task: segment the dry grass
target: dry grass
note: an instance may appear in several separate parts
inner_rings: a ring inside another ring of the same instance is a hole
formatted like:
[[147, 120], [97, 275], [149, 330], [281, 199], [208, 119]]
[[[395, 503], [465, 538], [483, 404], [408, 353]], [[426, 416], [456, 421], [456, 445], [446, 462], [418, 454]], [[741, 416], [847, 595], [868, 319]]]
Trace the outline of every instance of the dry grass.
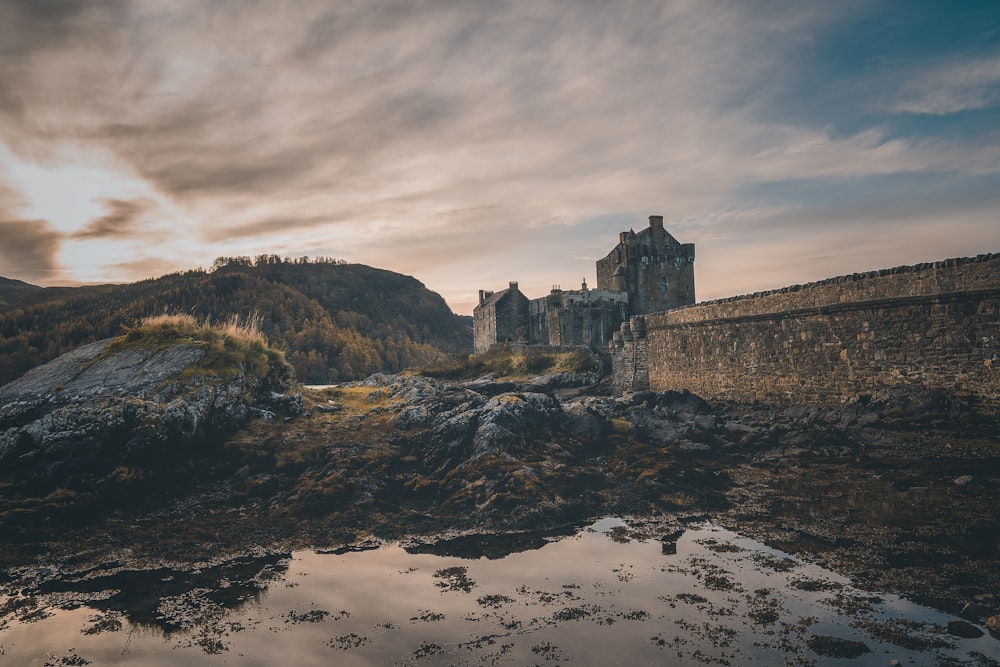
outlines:
[[184, 313], [163, 313], [163, 314], [145, 317], [141, 319], [135, 328], [150, 333], [156, 332], [179, 331], [196, 331], [199, 327], [199, 321], [192, 315]]
[[[230, 444], [250, 454], [262, 455], [265, 450], [272, 452], [277, 469], [292, 468], [313, 464], [323, 460], [364, 461], [367, 466], [371, 457], [381, 460], [392, 450], [385, 442], [397, 431], [390, 421], [394, 412], [386, 408], [393, 402], [386, 391], [370, 386], [348, 385], [340, 387], [316, 388], [301, 388], [304, 407], [312, 414], [308, 419], [300, 419], [287, 423], [254, 421], [239, 439], [233, 439]], [[339, 408], [331, 412], [316, 411], [317, 406]]]
[[200, 338], [221, 335], [234, 341], [253, 347], [262, 347], [267, 345], [267, 340], [261, 330], [262, 317], [255, 312], [244, 319], [234, 314], [220, 324], [214, 324], [210, 318], [202, 322], [192, 315], [185, 313], [166, 313], [145, 317], [127, 331], [153, 337], [183, 337]]
[[267, 340], [261, 329], [262, 318], [258, 313], [254, 312], [244, 319], [234, 314], [223, 324], [217, 326], [226, 336], [238, 340], [244, 341], [249, 344], [254, 344], [267, 345]]
[[272, 370], [285, 365], [284, 356], [280, 351], [270, 348], [261, 330], [261, 318], [256, 312], [245, 318], [233, 315], [218, 325], [208, 319], [201, 321], [188, 313], [164, 313], [143, 318], [133, 325], [126, 327], [125, 335], [116, 341], [104, 353], [111, 354], [127, 347], [137, 345], [164, 348], [180, 343], [193, 344], [205, 349], [207, 354], [197, 366], [189, 367], [185, 372], [186, 376], [207, 373], [228, 377], [245, 371], [261, 378]]

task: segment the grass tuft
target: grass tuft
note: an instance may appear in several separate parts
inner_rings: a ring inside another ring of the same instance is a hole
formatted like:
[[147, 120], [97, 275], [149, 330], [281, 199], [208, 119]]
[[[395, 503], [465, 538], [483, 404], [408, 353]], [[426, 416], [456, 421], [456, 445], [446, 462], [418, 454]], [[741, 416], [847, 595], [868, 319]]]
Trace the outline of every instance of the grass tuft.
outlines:
[[126, 335], [134, 338], [211, 338], [220, 334], [236, 343], [252, 347], [266, 347], [267, 341], [261, 330], [261, 316], [255, 312], [244, 319], [235, 314], [220, 324], [213, 324], [210, 318], [202, 322], [192, 315], [185, 313], [165, 313], [142, 318], [134, 325], [126, 328]]
[[165, 313], [146, 317], [125, 328], [125, 335], [110, 345], [104, 354], [111, 354], [131, 346], [140, 345], [158, 348], [166, 348], [179, 343], [195, 344], [207, 351], [199, 366], [186, 369], [185, 376], [208, 373], [230, 378], [242, 372], [248, 372], [257, 377], [263, 377], [276, 368], [286, 366], [283, 353], [269, 347], [268, 342], [261, 330], [261, 318], [256, 312], [245, 318], [233, 315], [220, 324], [214, 324], [209, 320], [201, 321], [188, 313]]

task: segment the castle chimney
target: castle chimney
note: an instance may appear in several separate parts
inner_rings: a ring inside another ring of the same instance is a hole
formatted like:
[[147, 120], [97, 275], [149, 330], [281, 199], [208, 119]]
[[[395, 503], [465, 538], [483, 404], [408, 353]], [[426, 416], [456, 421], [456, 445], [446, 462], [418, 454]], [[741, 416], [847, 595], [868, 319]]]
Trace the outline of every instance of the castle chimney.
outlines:
[[628, 236], [628, 232], [622, 231], [624, 232], [620, 232], [620, 244], [625, 244], [627, 240]]
[[481, 289], [479, 291], [479, 306], [483, 305], [485, 298], [485, 290]]
[[650, 215], [648, 219], [650, 228], [663, 230], [663, 215]]
[[513, 290], [517, 290], [518, 288], [518, 282], [514, 281], [510, 281], [509, 284], [509, 289]]

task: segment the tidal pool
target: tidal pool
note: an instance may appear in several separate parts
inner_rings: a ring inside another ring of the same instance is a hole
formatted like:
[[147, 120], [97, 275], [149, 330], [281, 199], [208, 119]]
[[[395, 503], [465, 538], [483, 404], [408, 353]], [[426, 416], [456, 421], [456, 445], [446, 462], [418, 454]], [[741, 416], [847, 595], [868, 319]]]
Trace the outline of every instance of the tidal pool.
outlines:
[[700, 524], [658, 539], [635, 539], [620, 519], [604, 519], [569, 536], [536, 540], [520, 552], [473, 559], [447, 555], [447, 542], [432, 550], [388, 544], [357, 551], [307, 551], [239, 559], [188, 571], [157, 569], [138, 572], [111, 568], [74, 578], [50, 577], [35, 590], [0, 596], [0, 664], [21, 665], [516, 665], [700, 665], [705, 664], [890, 665], [1000, 665], [1000, 642], [988, 634], [970, 640], [946, 632], [952, 617], [894, 596], [858, 590], [845, 578], [717, 526]]

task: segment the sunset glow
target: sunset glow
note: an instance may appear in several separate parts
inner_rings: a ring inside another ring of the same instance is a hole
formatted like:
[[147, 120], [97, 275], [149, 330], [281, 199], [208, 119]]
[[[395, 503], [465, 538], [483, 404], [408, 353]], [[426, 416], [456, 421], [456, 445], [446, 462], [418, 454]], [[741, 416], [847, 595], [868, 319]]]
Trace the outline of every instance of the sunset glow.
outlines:
[[996, 2], [788, 3], [730, 1], [465, 3], [448, 2], [280, 3], [13, 0], [0, 8], [0, 275], [43, 285], [130, 281], [202, 266], [221, 255], [331, 256], [413, 275], [443, 296], [457, 313], [470, 313], [479, 288], [501, 288], [514, 279], [531, 297], [593, 277], [594, 262], [613, 246], [620, 230], [643, 227], [648, 214], [661, 214], [674, 237], [697, 246], [696, 283], [700, 301], [842, 274], [1000, 250], [1000, 7]]

